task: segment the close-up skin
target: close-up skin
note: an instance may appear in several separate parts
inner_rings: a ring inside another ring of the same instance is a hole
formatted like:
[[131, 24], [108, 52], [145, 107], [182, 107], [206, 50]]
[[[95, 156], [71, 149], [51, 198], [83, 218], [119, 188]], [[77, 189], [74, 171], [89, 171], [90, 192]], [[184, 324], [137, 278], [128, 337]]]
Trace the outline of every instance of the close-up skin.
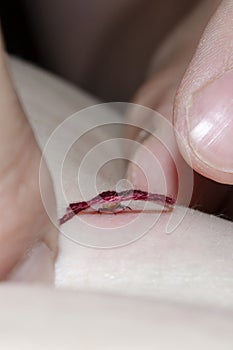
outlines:
[[[178, 349], [232, 349], [233, 343], [232, 329], [233, 313], [232, 251], [233, 241], [233, 156], [231, 144], [232, 131], [233, 70], [233, 4], [231, 0], [217, 1], [201, 1], [170, 33], [151, 57], [144, 82], [131, 101], [157, 111], [170, 123], [172, 132], [167, 137], [167, 148], [145, 130], [159, 130], [160, 122], [146, 113], [136, 114], [137, 109], [130, 109], [124, 118], [111, 103], [104, 107], [101, 122], [115, 120], [125, 128], [96, 128], [91, 137], [86, 133], [76, 143], [72, 141], [78, 132], [89, 128], [88, 114], [96, 116], [92, 124], [97, 123], [102, 100], [93, 97], [58, 77], [17, 59], [7, 57], [2, 39], [0, 47], [0, 198], [1, 217], [0, 234], [0, 306], [0, 346], [5, 349], [62, 349], [66, 347], [88, 349], [173, 349], [175, 344]], [[191, 203], [175, 203], [181, 185], [176, 170], [184, 165], [194, 173]], [[118, 161], [99, 169], [104, 153], [112, 160], [121, 154], [123, 138], [134, 141], [138, 146], [129, 163]], [[153, 206], [148, 210], [135, 210], [132, 202], [140, 202], [140, 194], [143, 204]], [[162, 182], [154, 180], [162, 171], [168, 192], [163, 191]], [[157, 159], [158, 169], [147, 160], [148, 151]], [[153, 207], [158, 200], [170, 210]], [[65, 160], [61, 159], [66, 145], [70, 145]], [[123, 179], [129, 188], [117, 188]], [[142, 130], [132, 128], [126, 123], [140, 125]], [[98, 144], [104, 145], [109, 140], [115, 140], [103, 149]], [[82, 171], [79, 189], [77, 170]], [[88, 211], [93, 204], [98, 206], [94, 211]], [[96, 188], [91, 187], [96, 175]], [[167, 151], [172, 148], [172, 155]]]
[[[233, 37], [232, 22], [233, 5], [231, 1], [206, 1], [202, 1], [195, 10], [166, 40], [153, 58], [148, 74], [147, 80], [134, 97], [134, 102], [154, 109], [159, 112], [174, 123], [178, 146], [175, 164], [183, 163], [184, 158], [196, 172], [195, 178], [193, 198], [191, 206], [195, 208], [232, 218], [232, 189], [233, 177], [233, 158], [232, 149], [229, 145], [232, 132], [232, 117], [231, 113], [232, 99], [232, 80], [230, 72], [232, 68], [232, 41]], [[161, 160], [168, 183], [175, 177], [174, 165], [170, 155], [158, 143], [153, 137], [147, 137], [133, 134], [129, 131], [126, 135], [133, 138], [137, 138]], [[195, 118], [202, 118], [203, 126], [199, 127], [199, 138], [203, 137], [203, 144], [198, 143], [200, 152], [208, 149], [212, 144], [216, 149], [206, 154], [206, 161], [194, 148], [194, 142], [190, 147], [190, 136], [187, 121], [188, 116], [194, 124]], [[130, 166], [128, 170], [128, 176], [135, 186], [144, 187], [145, 183], [137, 170]], [[128, 120], [140, 120], [142, 126], [146, 124], [151, 124], [151, 129], [160, 127], [156, 119], [151, 121], [147, 116], [131, 115]], [[148, 163], [145, 155], [139, 148], [139, 152], [135, 154], [135, 159], [147, 172]], [[200, 92], [206, 86], [212, 89], [212, 82], [216, 79], [219, 83], [218, 91], [210, 90], [208, 96]], [[211, 143], [211, 136], [203, 136], [205, 125], [212, 125], [211, 131], [213, 135]], [[194, 105], [199, 89], [203, 105]], [[225, 70], [227, 78], [225, 84], [221, 78]], [[213, 111], [213, 101], [215, 101], [218, 112]], [[174, 180], [173, 184], [175, 193], [178, 184]], [[190, 115], [192, 109], [196, 109], [196, 115]], [[215, 114], [220, 118], [218, 124], [214, 118]], [[153, 176], [148, 170], [148, 178]], [[207, 118], [213, 118], [212, 124]], [[170, 139], [176, 136], [170, 134]], [[194, 97], [191, 103], [192, 93]], [[220, 159], [223, 163], [220, 167]], [[156, 191], [156, 187], [150, 190]]]
[[[1, 92], [0, 101], [0, 129], [1, 137], [0, 160], [0, 208], [1, 214], [0, 239], [0, 279], [6, 278], [8, 274], [12, 269], [21, 259], [26, 260], [32, 259], [36, 264], [36, 268], [41, 275], [40, 279], [51, 282], [53, 278], [53, 263], [56, 255], [57, 245], [57, 232], [55, 227], [49, 220], [41, 199], [39, 184], [39, 165], [41, 157], [41, 152], [38, 146], [28, 121], [21, 106], [9, 77], [7, 69], [7, 60], [1, 40], [0, 47], [0, 88]], [[44, 184], [47, 188], [49, 192], [51, 207], [54, 212], [54, 219], [56, 219], [55, 202], [51, 180], [48, 171], [44, 178]], [[47, 268], [44, 272], [39, 266], [40, 262], [36, 263], [34, 256], [38, 258], [37, 249], [47, 262]]]
[[[3, 305], [0, 320], [3, 330], [6, 326], [14, 333], [18, 348], [31, 348], [32, 342], [38, 350], [43, 342], [44, 348], [64, 348], [64, 343], [74, 347], [78, 345], [95, 349], [112, 348], [119, 342], [119, 347], [129, 349], [142, 348], [141, 343], [153, 347], [157, 344], [168, 350], [177, 342], [181, 349], [192, 348], [214, 349], [220, 342], [227, 349], [232, 347], [231, 331], [232, 284], [232, 223], [216, 217], [183, 208], [177, 208], [172, 212], [177, 216], [184, 213], [184, 219], [172, 234], [166, 234], [166, 220], [170, 217], [166, 214], [161, 215], [159, 220], [149, 232], [135, 242], [116, 249], [93, 249], [75, 243], [66, 237], [73, 226], [78, 233], [86, 235], [93, 224], [98, 228], [104, 228], [108, 235], [112, 235], [112, 229], [136, 218], [138, 214], [126, 213], [119, 215], [87, 214], [81, 221], [77, 216], [61, 227], [62, 234], [59, 239], [59, 251], [55, 268], [55, 284], [58, 289], [65, 289], [61, 294], [53, 290], [41, 290], [38, 286], [32, 289], [25, 286], [18, 288], [15, 284], [1, 289]], [[62, 122], [63, 114], [71, 114], [78, 109], [89, 106], [96, 102], [59, 80], [20, 62], [13, 60], [10, 65], [17, 89], [28, 113], [39, 144], [43, 148], [51, 132]], [[42, 118], [40, 114], [38, 92], [42, 88], [40, 96], [49, 106], [49, 99], [56, 101], [57, 110], [56, 118], [51, 118], [54, 114], [54, 106], [49, 107]], [[23, 281], [27, 275], [34, 272], [33, 264], [25, 270], [21, 268], [21, 274], [15, 269], [11, 275], [11, 281]], [[53, 164], [49, 162], [52, 174], [59, 159], [58, 149], [60, 140], [56, 142], [51, 157], [56, 160]], [[5, 334], [0, 341], [5, 348], [15, 349], [14, 340]], [[145, 213], [140, 215], [140, 225], [154, 218], [154, 213]], [[127, 331], [123, 338], [121, 323], [116, 324], [115, 316], [119, 321], [123, 317], [127, 320], [123, 328]], [[71, 159], [68, 165], [68, 176], [77, 165]], [[89, 334], [93, 334], [96, 329], [95, 343], [88, 344]], [[143, 336], [138, 339], [134, 332], [138, 326]], [[60, 213], [65, 213], [66, 202], [61, 203]], [[65, 137], [69, 139], [72, 130], [66, 130]], [[102, 320], [96, 327], [95, 317]], [[40, 282], [40, 276], [34, 276], [34, 281]], [[167, 331], [170, 335], [171, 343], [167, 342]], [[43, 330], [44, 338], [38, 333], [38, 329]], [[48, 90], [47, 86], [60, 88]], [[62, 102], [59, 97], [61, 90], [63, 95]], [[113, 299], [105, 293], [116, 295]], [[114, 332], [120, 333], [122, 337], [117, 337]], [[111, 327], [107, 331], [106, 322]], [[31, 85], [32, 77], [36, 84]], [[86, 321], [90, 326], [84, 327]], [[161, 325], [161, 317], [165, 321]]]

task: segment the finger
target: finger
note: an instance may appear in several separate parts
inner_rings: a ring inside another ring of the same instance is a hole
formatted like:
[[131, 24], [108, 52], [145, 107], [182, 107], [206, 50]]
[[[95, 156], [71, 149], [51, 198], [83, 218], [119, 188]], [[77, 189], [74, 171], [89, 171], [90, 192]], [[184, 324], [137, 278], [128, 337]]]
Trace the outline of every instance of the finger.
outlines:
[[175, 139], [172, 130], [166, 136], [166, 142], [161, 142], [158, 138], [153, 135], [149, 136], [138, 148], [134, 155], [133, 155], [127, 171], [127, 176], [129, 180], [133, 185], [133, 187], [152, 192], [163, 193], [173, 197], [177, 197], [178, 181], [177, 167], [180, 162], [185, 163], [179, 153], [175, 144]]
[[[198, 42], [205, 25], [209, 17], [219, 0], [202, 2], [171, 34], [156, 53], [151, 65], [150, 71], [155, 71], [153, 78], [143, 85], [137, 94], [134, 101], [136, 103], [147, 106], [157, 111], [161, 114], [168, 120], [172, 120], [174, 98], [181, 79], [186, 69]], [[167, 137], [166, 144], [172, 145], [172, 152], [166, 147], [161, 153], [161, 146], [155, 139], [144, 132], [140, 132], [136, 129], [131, 127], [127, 127], [126, 136], [136, 139], [139, 143], [143, 142], [154, 155], [163, 168], [166, 181], [170, 194], [175, 194], [178, 188], [177, 175], [177, 168], [181, 169], [185, 166], [175, 141], [169, 142], [174, 139], [174, 134], [172, 130]], [[147, 112], [143, 113], [133, 113], [129, 114], [129, 120], [132, 124], [136, 121], [142, 128], [146, 125], [152, 131], [156, 128], [160, 133], [158, 118], [152, 116]], [[156, 185], [155, 173], [149, 169], [150, 165], [145, 153], [141, 158], [140, 151], [135, 156], [139, 163], [147, 164], [147, 169], [143, 166], [147, 171], [148, 180], [153, 183], [158, 191], [158, 181]], [[129, 178], [134, 184], [140, 187], [145, 186], [145, 181], [134, 166], [130, 165], [128, 170]], [[145, 142], [146, 136], [148, 138]]]
[[181, 153], [186, 160], [196, 171], [205, 176], [216, 181], [223, 183], [233, 184], [233, 149], [232, 145], [233, 125], [233, 33], [233, 4], [231, 0], [224, 0], [212, 17], [203, 35], [197, 50], [184, 76], [177, 94], [174, 111], [174, 121], [175, 127], [179, 136], [177, 139]]
[[[128, 122], [132, 125], [138, 125], [139, 129], [128, 126], [126, 130], [126, 136], [135, 140], [141, 145], [132, 157], [132, 161], [129, 165], [127, 173], [128, 178], [135, 188], [139, 188], [155, 192], [165, 192], [170, 195], [176, 196], [178, 185], [176, 165], [180, 162], [185, 163], [179, 154], [174, 135], [171, 121], [173, 100], [177, 86], [177, 81], [170, 78], [176, 76], [177, 66], [168, 66], [156, 74], [150, 81], [143, 85], [135, 97], [134, 102], [139, 105], [151, 108], [134, 107], [128, 115]], [[162, 134], [160, 130], [166, 123], [170, 123], [170, 127], [164, 136], [164, 143], [152, 134], [155, 130]]]
[[[1, 38], [0, 39], [0, 138], [1, 142], [0, 153], [0, 210], [1, 214], [0, 233], [0, 279], [7, 278], [25, 280], [31, 280], [33, 279], [51, 281], [51, 274], [45, 278], [40, 272], [46, 260], [46, 268], [51, 273], [55, 255], [57, 238], [56, 229], [49, 219], [42, 202], [40, 194], [39, 181], [39, 169], [41, 154], [32, 131], [16, 93], [8, 73], [6, 59]], [[50, 198], [55, 218], [55, 204], [49, 172], [46, 169], [44, 176]], [[9, 275], [13, 268], [16, 268], [13, 274]], [[34, 268], [28, 262], [34, 262]]]

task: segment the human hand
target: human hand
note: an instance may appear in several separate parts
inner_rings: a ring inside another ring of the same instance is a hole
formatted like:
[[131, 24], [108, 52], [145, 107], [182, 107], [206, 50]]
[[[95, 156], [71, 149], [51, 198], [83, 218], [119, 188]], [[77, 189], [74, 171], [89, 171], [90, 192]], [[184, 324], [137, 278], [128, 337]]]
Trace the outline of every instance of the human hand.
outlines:
[[[232, 23], [233, 5], [231, 1], [224, 0], [214, 14], [215, 9], [220, 1], [204, 1], [174, 32], [161, 48], [156, 55], [154, 63], [151, 68], [154, 72], [134, 98], [134, 102], [155, 109], [172, 122], [173, 110], [174, 109], [173, 125], [178, 134], [176, 158], [174, 162], [169, 153], [159, 145], [152, 135], [141, 141], [156, 157], [162, 165], [164, 171], [170, 194], [177, 193], [178, 183], [176, 175], [176, 165], [184, 160], [195, 170], [194, 189], [191, 206], [209, 212], [232, 217], [232, 193], [233, 175], [233, 149], [231, 145], [231, 140], [233, 128], [233, 121], [231, 113], [232, 107], [233, 76], [232, 45], [233, 38]], [[145, 169], [147, 177], [152, 179], [156, 176], [150, 171], [146, 155], [140, 148], [133, 158]], [[128, 176], [135, 186], [141, 188], [145, 187], [144, 179], [133, 165], [129, 165]], [[135, 118], [140, 119], [140, 115], [132, 115], [128, 118], [133, 122]], [[134, 140], [138, 135], [128, 133]], [[201, 38], [202, 31], [208, 22], [208, 24]], [[140, 123], [150, 122], [146, 118]], [[154, 191], [159, 191], [154, 180], [155, 186]], [[155, 121], [154, 127], [159, 127]]]
[[[130, 244], [114, 249], [94, 249], [88, 248], [67, 238], [73, 226], [75, 237], [83, 239], [87, 242], [92, 237], [99, 244], [105, 235], [109, 240], [117, 240], [122, 229], [126, 228], [123, 238], [128, 239], [140, 231], [132, 232], [133, 225], [127, 224], [137, 219], [137, 229], [141, 230], [143, 225], [155, 220], [155, 213], [139, 213], [127, 212], [122, 215], [85, 215], [76, 217], [61, 228], [65, 235], [60, 234], [60, 252], [56, 265], [56, 286], [66, 288], [66, 291], [12, 285], [1, 287], [1, 311], [0, 324], [10, 331], [3, 334], [1, 341], [2, 348], [18, 346], [24, 348], [36, 346], [40, 349], [42, 343], [49, 348], [63, 349], [65, 344], [74, 349], [86, 343], [92, 328], [97, 332], [94, 338], [97, 343], [90, 340], [90, 346], [96, 349], [98, 341], [102, 349], [118, 342], [120, 348], [124, 347], [126, 338], [119, 337], [119, 329], [124, 331], [127, 336], [127, 348], [153, 348], [167, 346], [171, 348], [180, 343], [180, 349], [219, 347], [224, 345], [224, 349], [232, 349], [231, 315], [227, 311], [233, 306], [232, 259], [232, 223], [189, 209], [176, 206], [171, 213], [175, 219], [184, 218], [172, 234], [166, 235], [168, 215], [164, 213], [156, 224], [151, 226], [147, 234]], [[48, 136], [61, 122], [65, 115], [72, 114], [78, 109], [77, 100], [80, 109], [95, 104], [95, 101], [61, 81], [22, 62], [14, 62], [12, 66], [17, 87], [27, 109], [31, 111], [30, 121], [41, 146], [47, 142]], [[67, 198], [76, 198], [76, 181], [71, 181], [82, 160], [82, 154], [93, 148], [93, 138], [89, 136], [82, 140], [82, 145], [69, 154], [64, 173], [64, 184], [70, 184], [66, 189]], [[74, 126], [63, 128], [63, 138], [54, 142], [48, 160], [55, 184], [59, 176], [61, 155], [59, 151], [59, 145], [69, 144], [74, 131]], [[110, 167], [100, 172], [98, 184], [111, 187], [113, 182], [123, 178], [119, 165], [109, 172], [114, 163], [110, 163]], [[116, 137], [116, 128], [98, 128], [95, 132], [95, 139], [98, 144], [103, 140], [111, 139]], [[108, 148], [108, 152], [115, 154], [117, 145], [122, 150], [121, 129], [119, 129], [119, 143], [114, 143], [112, 148]], [[93, 164], [85, 170], [85, 180], [93, 176]], [[90, 191], [89, 181], [83, 181], [82, 186], [82, 194]], [[95, 153], [95, 161], [98, 167], [102, 158], [102, 151]], [[136, 327], [147, 330], [143, 337], [140, 330], [138, 339], [134, 337]], [[82, 118], [81, 129], [88, 125], [88, 118]], [[107, 108], [107, 119], [117, 111]], [[66, 203], [66, 198], [60, 202], [62, 211]], [[96, 319], [100, 320], [101, 313], [101, 320], [96, 330]], [[64, 304], [67, 317], [64, 318]], [[120, 113], [119, 124], [123, 120]], [[140, 295], [140, 301], [135, 297]], [[161, 317], [164, 321], [161, 325]]]
[[[53, 278], [53, 262], [56, 251], [56, 242], [57, 238], [56, 229], [49, 219], [42, 202], [40, 194], [39, 179], [39, 170], [41, 153], [36, 141], [32, 130], [28, 122], [21, 105], [15, 92], [9, 75], [7, 70], [6, 59], [1, 38], [0, 39], [0, 138], [1, 142], [0, 153], [0, 208], [1, 214], [0, 237], [0, 279], [52, 282]], [[56, 219], [56, 210], [52, 184], [48, 170], [46, 168], [43, 175], [43, 184], [47, 189], [50, 200], [50, 209]]]

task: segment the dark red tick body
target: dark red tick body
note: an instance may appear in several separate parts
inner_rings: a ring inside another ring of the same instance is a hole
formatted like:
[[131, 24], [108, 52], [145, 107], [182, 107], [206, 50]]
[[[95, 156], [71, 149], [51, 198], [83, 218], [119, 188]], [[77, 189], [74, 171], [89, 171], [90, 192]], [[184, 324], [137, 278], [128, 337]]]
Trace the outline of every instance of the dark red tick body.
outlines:
[[80, 212], [89, 208], [93, 205], [97, 204], [104, 205], [104, 207], [99, 209], [98, 212], [102, 212], [107, 211], [105, 212], [117, 213], [117, 209], [125, 210], [126, 208], [130, 209], [130, 207], [126, 207], [120, 204], [122, 203], [120, 202], [132, 200], [135, 201], [140, 201], [159, 202], [167, 207], [171, 207], [175, 204], [175, 200], [173, 198], [163, 195], [159, 194], [149, 193], [145, 191], [137, 190], [127, 190], [122, 192], [110, 191], [106, 191], [99, 194], [95, 197], [88, 201], [79, 202], [75, 203], [70, 203], [67, 209], [65, 214], [59, 221], [60, 225], [65, 223]]

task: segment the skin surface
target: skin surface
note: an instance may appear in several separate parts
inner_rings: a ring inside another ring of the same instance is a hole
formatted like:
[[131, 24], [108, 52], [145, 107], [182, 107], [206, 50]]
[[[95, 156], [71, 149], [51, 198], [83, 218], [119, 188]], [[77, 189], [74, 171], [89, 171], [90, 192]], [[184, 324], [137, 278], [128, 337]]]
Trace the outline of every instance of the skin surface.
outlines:
[[[46, 349], [56, 349], [60, 350], [68, 347], [72, 350], [77, 348], [99, 350], [115, 349], [132, 350], [145, 348], [150, 349], [160, 348], [166, 350], [174, 349], [174, 344], [181, 349], [197, 349], [216, 350], [222, 347], [227, 350], [232, 349], [232, 314], [227, 310], [213, 310], [206, 308], [185, 307], [179, 304], [166, 303], [153, 300], [147, 300], [96, 294], [65, 291], [55, 292], [51, 289], [20, 287], [10, 288], [10, 286], [1, 288], [0, 299], [1, 314], [0, 318], [1, 332], [0, 344], [3, 348], [11, 350], [16, 349], [31, 349], [33, 343], [33, 349], [38, 350], [42, 348]], [[10, 305], [6, 307], [5, 298], [11, 299]], [[9, 336], [8, 329], [14, 336]], [[31, 299], [38, 301], [31, 303]], [[30, 309], [27, 307], [30, 301]]]
[[[25, 230], [25, 225], [21, 232], [17, 229], [17, 235], [21, 242], [15, 241], [15, 233], [12, 229], [11, 234], [8, 232], [1, 235], [1, 268], [3, 272], [1, 278], [5, 277], [7, 272], [7, 280], [26, 281], [49, 283], [53, 283], [54, 279], [54, 262], [57, 251], [57, 230], [54, 224], [58, 221], [55, 214], [53, 188], [47, 188], [47, 180], [51, 187], [50, 177], [47, 171], [43, 185], [45, 191], [49, 190], [48, 194], [47, 208], [53, 219], [53, 224], [50, 220], [42, 202], [39, 188], [38, 197], [32, 194], [33, 204], [33, 208], [37, 206], [37, 202], [42, 205], [43, 211], [42, 215], [37, 213], [30, 214], [34, 222], [28, 226], [28, 230]], [[11, 60], [9, 66], [16, 87], [30, 120], [31, 126], [35, 133], [36, 138], [42, 149], [52, 131], [65, 118], [63, 117], [73, 113], [79, 109], [90, 105], [90, 99], [83, 93], [78, 93], [72, 87], [64, 85], [60, 80], [57, 80], [48, 74], [37, 70], [22, 62]], [[44, 239], [38, 239], [40, 233], [35, 225], [36, 219], [40, 224], [45, 214], [45, 222], [42, 221], [43, 233], [50, 236], [49, 250]], [[38, 160], [36, 179], [32, 178], [33, 184], [38, 186], [39, 174], [39, 169], [41, 157], [41, 152]], [[15, 223], [18, 220], [21, 225], [22, 215], [21, 210], [17, 209], [14, 215]], [[32, 248], [25, 256], [25, 244], [27, 248], [32, 246], [31, 240], [36, 240]], [[15, 202], [15, 192], [8, 191], [8, 195], [12, 195], [12, 201]], [[60, 100], [60, 94], [65, 98]], [[25, 206], [20, 205], [25, 212]], [[12, 182], [16, 178], [12, 175]], [[26, 174], [25, 165], [24, 166], [24, 174]], [[91, 103], [96, 103], [93, 98]], [[23, 204], [25, 201], [25, 197], [23, 197]], [[30, 170], [27, 163], [28, 172]], [[6, 220], [7, 223], [12, 221]], [[24, 239], [21, 238], [20, 233]], [[18, 255], [16, 255], [16, 248]]]
[[[44, 348], [59, 347], [70, 342], [70, 348], [80, 342], [82, 348], [109, 348], [109, 341], [121, 348], [146, 348], [158, 346], [169, 349], [176, 343], [180, 349], [195, 348], [212, 349], [222, 347], [231, 349], [233, 340], [231, 335], [232, 315], [232, 223], [216, 217], [177, 206], [173, 212], [157, 216], [156, 211], [142, 214], [136, 213], [110, 216], [98, 215], [88, 215], [77, 217], [62, 228], [59, 242], [60, 248], [56, 264], [56, 286], [83, 290], [83, 294], [37, 289], [33, 290], [25, 286], [21, 290], [13, 286], [2, 286], [1, 329], [11, 329], [16, 336], [11, 338], [5, 333], [0, 339], [3, 348], [15, 348], [15, 340], [19, 348], [31, 348], [32, 343], [41, 348], [41, 341]], [[2, 138], [14, 141], [4, 143], [8, 148], [1, 148], [2, 180], [2, 214], [9, 215], [9, 207], [14, 203], [16, 214], [3, 221], [5, 228], [0, 233], [2, 254], [1, 277], [8, 275], [9, 280], [51, 281], [53, 261], [56, 249], [56, 230], [50, 222], [39, 195], [38, 174], [40, 152], [7, 75], [5, 63], [2, 55], [0, 79], [5, 96], [0, 100], [2, 109], [1, 123], [5, 114], [9, 115]], [[39, 144], [43, 148], [51, 133], [68, 114], [95, 102], [61, 82], [15, 61], [13, 68], [17, 88], [29, 115], [30, 121]], [[58, 205], [58, 213], [64, 212], [66, 200], [60, 190], [58, 179], [62, 146], [89, 122], [85, 119], [62, 130], [62, 138], [54, 140], [47, 159], [53, 182]], [[81, 193], [74, 192], [75, 184], [71, 179], [82, 158], [81, 153], [87, 149], [93, 148], [93, 144], [119, 135], [116, 129], [114, 133], [100, 128], [95, 134], [96, 140], [86, 136], [82, 141], [82, 147], [74, 146], [65, 165], [64, 181], [67, 197], [78, 200]], [[113, 186], [125, 170], [123, 163], [113, 175], [104, 169], [98, 176], [98, 185]], [[93, 176], [93, 166], [101, 159], [101, 151], [97, 151], [93, 163], [89, 162], [84, 170], [85, 181], [81, 191], [88, 193], [90, 186], [89, 181]], [[47, 195], [46, 205], [49, 214], [55, 213], [50, 178], [47, 171], [42, 186]], [[32, 189], [28, 198], [18, 190], [22, 183], [22, 176], [26, 181], [25, 187]], [[89, 291], [113, 294], [122, 294], [123, 298], [89, 295]], [[105, 246], [107, 241], [107, 247], [119, 245], [113, 249], [95, 249], [84, 245]], [[121, 144], [116, 142], [113, 147], [107, 148], [111, 157]], [[117, 118], [115, 111], [110, 111], [102, 118]], [[167, 234], [168, 220], [172, 220], [172, 233]], [[96, 343], [88, 343], [94, 330]], [[141, 238], [148, 222], [154, 223]], [[32, 162], [27, 157], [26, 148], [31, 150]], [[72, 242], [67, 236], [80, 241], [82, 245]], [[10, 270], [19, 261], [18, 266], [9, 274]], [[35, 249], [25, 255], [34, 244]], [[116, 328], [125, 337], [115, 333]], [[230, 2], [224, 2], [220, 10]], [[26, 157], [17, 157], [18, 152]], [[62, 324], [68, 317], [69, 323]], [[22, 133], [22, 139], [15, 136]], [[46, 335], [42, 339], [41, 330]], [[79, 332], [77, 338], [74, 329]]]
[[[48, 217], [41, 200], [38, 178], [39, 163], [41, 157], [41, 153], [37, 144], [31, 128], [24, 113], [9, 77], [5, 55], [0, 37], [0, 89], [2, 92], [0, 98], [0, 137], [1, 141], [0, 158], [0, 209], [2, 217], [0, 231], [0, 279], [6, 278], [13, 267], [21, 260], [31, 259], [34, 253], [38, 258], [37, 249], [42, 252], [48, 263], [48, 273], [40, 278], [48, 282], [53, 280], [53, 261], [56, 255], [57, 243], [56, 231]], [[52, 215], [56, 220], [55, 201], [50, 175], [45, 166], [43, 181], [44, 185], [47, 189], [50, 200], [49, 207], [50, 205]]]
[[[1, 329], [10, 329], [15, 336], [10, 338], [6, 333], [0, 337], [1, 347], [12, 349], [16, 346], [26, 349], [33, 343], [36, 349], [41, 347], [62, 349], [67, 343], [71, 349], [77, 347], [99, 349], [119, 347], [129, 349], [141, 348], [142, 344], [150, 349], [159, 346], [170, 350], [176, 342], [180, 349], [192, 348], [217, 349], [220, 343], [226, 349], [231, 349], [233, 342], [231, 329], [232, 319], [231, 308], [233, 304], [232, 295], [232, 223], [197, 211], [176, 208], [173, 214], [176, 218], [186, 214], [181, 223], [171, 235], [166, 234], [167, 222], [170, 214], [163, 214], [155, 225], [145, 236], [133, 243], [120, 248], [103, 250], [84, 247], [71, 241], [62, 234], [59, 239], [59, 251], [56, 267], [56, 284], [59, 289], [64, 288], [63, 292], [15, 285], [2, 285], [0, 292], [1, 313], [0, 318]], [[30, 115], [30, 122], [42, 147], [52, 130], [61, 122], [69, 108], [71, 114], [78, 106], [83, 107], [95, 102], [58, 80], [14, 60], [12, 66], [17, 87]], [[139, 216], [138, 226], [154, 219], [154, 213], [126, 214], [120, 215], [85, 215], [81, 221], [78, 217], [62, 228], [64, 234], [71, 233], [72, 225], [76, 233], [87, 236], [91, 228], [90, 224], [107, 229], [106, 236], [112, 235], [112, 228], [122, 226]], [[38, 91], [44, 91], [40, 97], [57, 101], [58, 110], [54, 115], [54, 105], [48, 104], [47, 114], [41, 117]], [[56, 141], [51, 157], [55, 162], [48, 162], [52, 175], [59, 160], [58, 148], [60, 140]], [[77, 165], [69, 158], [67, 174], [71, 173]], [[57, 200], [60, 204], [59, 211], [64, 211], [65, 204], [64, 196]], [[72, 130], [66, 130], [64, 141], [72, 135]], [[34, 263], [25, 272], [33, 275]], [[102, 181], [108, 181], [108, 173], [102, 173]], [[128, 237], [132, 238], [132, 231], [128, 229]], [[32, 75], [36, 84], [30, 85]], [[57, 86], [57, 90], [51, 89], [47, 87]], [[64, 98], [60, 102], [60, 91]], [[95, 237], [100, 238], [99, 230]], [[74, 189], [69, 188], [71, 196]], [[86, 142], [90, 143], [90, 138], [86, 138]], [[50, 116], [50, 124], [46, 123]], [[69, 292], [70, 287], [74, 292]]]
[[[172, 144], [173, 151], [177, 153], [174, 161], [168, 151], [153, 137], [148, 136], [144, 133], [137, 135], [134, 129], [126, 130], [126, 135], [143, 143], [146, 148], [151, 151], [162, 165], [167, 182], [171, 193], [176, 193], [179, 184], [177, 179], [176, 166], [182, 164], [185, 160], [195, 171], [193, 198], [191, 202], [191, 206], [207, 212], [223, 215], [232, 219], [232, 170], [229, 168], [233, 158], [228, 153], [232, 148], [228, 144], [231, 138], [223, 133], [221, 137], [222, 153], [219, 157], [228, 164], [229, 171], [224, 171], [224, 164], [209, 166], [194, 154], [193, 148], [189, 146], [189, 135], [187, 127], [187, 114], [185, 109], [190, 98], [191, 93], [203, 87], [216, 76], [221, 76], [223, 72], [231, 69], [231, 61], [232, 53], [228, 42], [232, 42], [232, 1], [223, 1], [217, 10], [220, 1], [203, 1], [168, 37], [155, 54], [148, 72], [147, 79], [134, 97], [134, 102], [147, 106], [159, 112], [174, 124], [177, 134], [170, 133], [167, 137]], [[233, 91], [229, 82], [222, 82], [217, 91], [211, 91], [212, 99], [203, 94], [203, 99], [206, 103], [206, 108], [200, 116], [207, 123], [208, 112], [214, 121], [215, 112], [212, 108], [213, 100], [217, 101], [222, 110], [222, 125], [227, 125], [226, 129], [232, 134], [231, 115], [224, 123], [224, 106], [222, 100], [224, 99], [226, 107], [231, 108], [231, 97], [225, 97], [226, 92]], [[143, 130], [148, 124], [151, 130], [160, 129], [160, 122], [151, 116], [132, 113], [129, 117], [129, 121], [139, 121]], [[141, 148], [135, 155], [134, 159], [147, 173], [148, 182], [153, 182], [154, 172], [150, 171], [150, 162], [146, 153]], [[145, 179], [134, 166], [130, 165], [128, 171], [128, 178], [136, 187], [145, 188]], [[216, 128], [212, 133], [218, 134], [222, 127], [215, 122]], [[195, 123], [194, 116], [190, 115], [190, 123]], [[207, 147], [207, 138], [202, 148], [203, 152]], [[158, 190], [155, 181], [151, 191]], [[218, 154], [215, 149], [211, 154]], [[219, 96], [218, 100], [212, 96]], [[217, 142], [215, 147], [219, 148]]]

